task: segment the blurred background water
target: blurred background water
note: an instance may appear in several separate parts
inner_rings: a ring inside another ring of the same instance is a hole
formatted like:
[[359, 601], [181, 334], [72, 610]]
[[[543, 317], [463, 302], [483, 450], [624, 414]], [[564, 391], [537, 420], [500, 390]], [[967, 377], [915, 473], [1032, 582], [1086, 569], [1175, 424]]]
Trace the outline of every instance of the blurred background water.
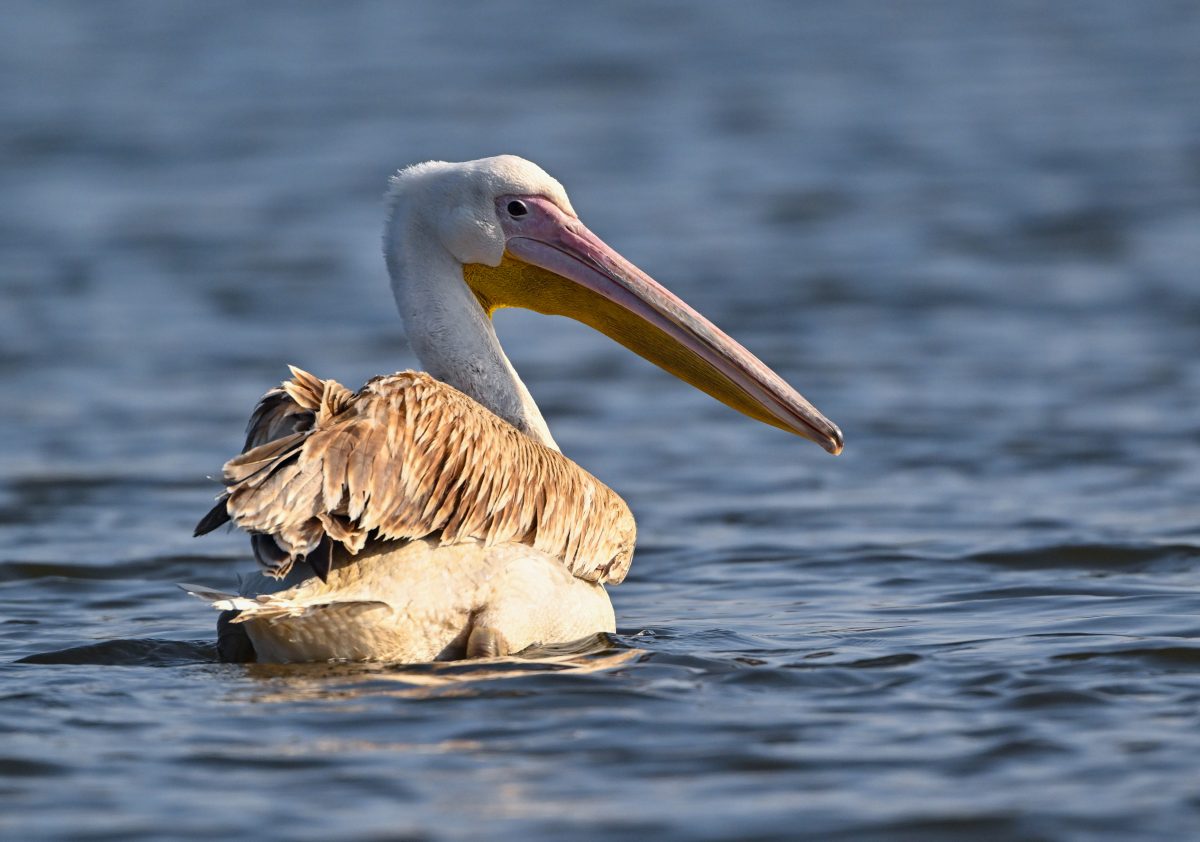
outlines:
[[[81, 3], [6, 2], [0, 38], [0, 525], [0, 831], [9, 839], [291, 838], [970, 839], [1185, 839], [1200, 832], [1200, 422], [1200, 8], [1193, 3], [460, 3]], [[414, 364], [394, 314], [379, 248], [385, 178], [397, 166], [429, 158], [460, 160], [505, 152], [532, 158], [565, 183], [589, 227], [757, 352], [844, 428], [842, 458], [742, 418], [577, 324], [508, 311], [497, 317], [503, 340], [566, 452], [625, 496], [640, 521], [640, 542], [630, 580], [613, 591], [621, 634], [530, 661], [488, 666], [243, 668], [214, 662], [212, 613], [173, 589], [176, 580], [227, 586], [250, 565], [242, 535], [190, 538], [255, 399], [294, 363], [350, 384]]]

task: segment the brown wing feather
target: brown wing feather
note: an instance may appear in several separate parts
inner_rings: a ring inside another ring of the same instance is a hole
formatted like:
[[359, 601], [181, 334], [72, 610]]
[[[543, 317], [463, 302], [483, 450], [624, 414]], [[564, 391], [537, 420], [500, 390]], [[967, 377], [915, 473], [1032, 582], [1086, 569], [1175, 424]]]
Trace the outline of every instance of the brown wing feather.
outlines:
[[[614, 492], [564, 456], [527, 437], [465, 395], [423, 373], [407, 372], [372, 379], [357, 393], [293, 368], [293, 379], [266, 394], [252, 415], [245, 452], [225, 465], [224, 511], [238, 526], [253, 534], [270, 536], [282, 553], [255, 553], [278, 576], [329, 538], [356, 554], [371, 540], [437, 538], [444, 546], [471, 539], [490, 544], [520, 542], [559, 558], [575, 576], [594, 582], [621, 582], [629, 569], [636, 527], [627, 506]], [[216, 509], [201, 524], [214, 520]]]

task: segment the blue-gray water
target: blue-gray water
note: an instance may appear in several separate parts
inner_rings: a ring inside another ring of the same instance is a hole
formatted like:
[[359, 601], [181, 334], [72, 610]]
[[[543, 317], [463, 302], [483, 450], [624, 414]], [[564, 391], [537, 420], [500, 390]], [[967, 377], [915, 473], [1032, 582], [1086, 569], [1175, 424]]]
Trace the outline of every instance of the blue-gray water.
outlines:
[[[1200, 829], [1200, 26], [1195, 3], [946, 3], [478, 4], [6, 3], [0, 41], [0, 384], [0, 834], [6, 838], [589, 839], [1186, 839]], [[769, 361], [846, 431], [842, 458], [740, 417], [575, 323], [504, 312], [501, 335], [567, 453], [627, 497], [642, 534], [630, 578], [613, 592], [621, 634], [542, 661], [504, 666], [244, 668], [214, 662], [212, 612], [175, 590], [177, 580], [227, 586], [250, 565], [241, 535], [190, 536], [255, 399], [294, 363], [350, 384], [415, 363], [402, 341], [379, 252], [381, 196], [389, 169], [424, 158], [463, 159], [501, 152], [524, 154], [561, 178], [591, 228]]]

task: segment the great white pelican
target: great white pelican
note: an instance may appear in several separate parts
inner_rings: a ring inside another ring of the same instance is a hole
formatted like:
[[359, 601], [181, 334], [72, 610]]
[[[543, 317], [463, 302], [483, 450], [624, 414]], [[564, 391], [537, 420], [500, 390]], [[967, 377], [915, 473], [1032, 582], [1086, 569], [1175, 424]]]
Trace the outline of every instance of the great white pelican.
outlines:
[[843, 449], [840, 430], [755, 356], [604, 243], [579, 221], [562, 186], [536, 165], [512, 155], [461, 163], [429, 162], [405, 168], [392, 178], [384, 243], [393, 292], [411, 344], [426, 372], [408, 371], [374, 378], [356, 392], [293, 367], [291, 378], [265, 394], [250, 418], [244, 451], [223, 466], [224, 492], [195, 530], [200, 536], [229, 521], [249, 533], [262, 572], [245, 579], [237, 595], [184, 586], [223, 611], [219, 646], [225, 659], [291, 663], [334, 659], [403, 662], [506, 655], [538, 643], [567, 642], [616, 628], [606, 585], [621, 583], [629, 569], [635, 541], [635, 521], [622, 498], [560, 452], [538, 408], [497, 341], [491, 318], [499, 307], [522, 307], [583, 322], [706, 393], [752, 418], [811, 440], [835, 455]]

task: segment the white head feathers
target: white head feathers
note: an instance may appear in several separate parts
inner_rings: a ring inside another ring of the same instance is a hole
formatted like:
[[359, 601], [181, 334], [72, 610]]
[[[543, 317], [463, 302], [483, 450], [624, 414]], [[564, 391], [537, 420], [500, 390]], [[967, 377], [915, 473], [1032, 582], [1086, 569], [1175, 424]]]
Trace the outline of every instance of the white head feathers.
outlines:
[[399, 171], [391, 178], [388, 196], [389, 213], [385, 234], [385, 246], [390, 259], [395, 250], [400, 229], [405, 228], [424, 237], [434, 236], [459, 263], [479, 263], [492, 266], [499, 265], [504, 249], [504, 237], [496, 217], [495, 199], [506, 194], [544, 196], [572, 216], [576, 216], [565, 191], [560, 183], [535, 164], [517, 156], [502, 155], [463, 163], [431, 161], [413, 165]]

